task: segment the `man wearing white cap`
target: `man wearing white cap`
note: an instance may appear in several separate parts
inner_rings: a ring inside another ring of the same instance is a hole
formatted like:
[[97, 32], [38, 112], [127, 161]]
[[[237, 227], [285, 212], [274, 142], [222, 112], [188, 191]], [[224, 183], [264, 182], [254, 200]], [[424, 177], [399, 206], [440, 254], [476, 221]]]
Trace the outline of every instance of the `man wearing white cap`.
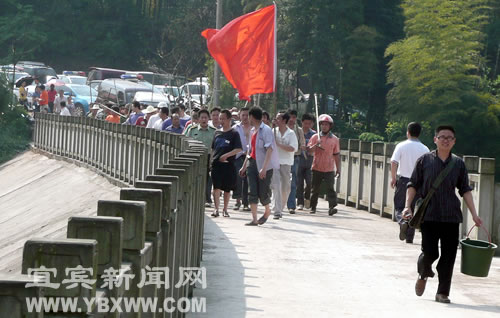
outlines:
[[94, 104], [90, 110], [90, 111], [87, 116], [88, 117], [93, 118], [97, 118], [97, 114], [100, 109], [100, 108], [98, 104]]
[[167, 107], [167, 104], [164, 102], [159, 102], [157, 106], [157, 112], [150, 117], [147, 123], [147, 128], [154, 128], [155, 123], [159, 120], [161, 120], [160, 115], [160, 111], [162, 107]]
[[139, 126], [146, 127], [149, 120], [156, 112], [157, 110], [151, 105], [141, 112], [145, 115], [143, 117], [139, 117], [136, 122], [136, 125]]

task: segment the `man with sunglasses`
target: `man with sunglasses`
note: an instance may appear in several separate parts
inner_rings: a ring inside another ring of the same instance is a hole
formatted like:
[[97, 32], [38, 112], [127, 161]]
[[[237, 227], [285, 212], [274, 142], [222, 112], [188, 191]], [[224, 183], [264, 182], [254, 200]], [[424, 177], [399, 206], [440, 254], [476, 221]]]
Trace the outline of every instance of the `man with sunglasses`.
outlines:
[[482, 226], [482, 220], [477, 214], [474, 204], [469, 184], [468, 173], [463, 160], [452, 154], [451, 150], [455, 144], [455, 129], [451, 126], [440, 126], [436, 129], [434, 139], [437, 149], [420, 157], [417, 161], [408, 185], [406, 197], [406, 204], [402, 215], [413, 215], [411, 204], [417, 192], [421, 193], [424, 198], [438, 176], [449, 164], [453, 164], [452, 168], [435, 191], [428, 204], [421, 228], [422, 236], [422, 252], [418, 258], [417, 267], [419, 276], [415, 286], [416, 295], [420, 296], [424, 293], [427, 278], [434, 276], [432, 265], [439, 257], [439, 261], [436, 268], [438, 273], [439, 283], [435, 300], [441, 303], [450, 303], [449, 297], [454, 266], [459, 240], [459, 225], [463, 220], [460, 202], [454, 190], [458, 189], [459, 193], [464, 199], [473, 220], [477, 226]]

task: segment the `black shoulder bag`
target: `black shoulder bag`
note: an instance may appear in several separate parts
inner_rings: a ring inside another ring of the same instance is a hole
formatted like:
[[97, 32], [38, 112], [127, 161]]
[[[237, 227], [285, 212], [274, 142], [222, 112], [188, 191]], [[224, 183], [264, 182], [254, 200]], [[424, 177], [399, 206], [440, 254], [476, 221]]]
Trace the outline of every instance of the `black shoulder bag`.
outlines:
[[455, 164], [456, 159], [452, 154], [452, 159], [445, 169], [439, 174], [425, 198], [420, 198], [416, 201], [415, 206], [414, 214], [409, 223], [410, 227], [417, 229], [420, 229], [422, 223], [424, 219], [427, 206], [431, 198], [436, 190], [449, 173], [453, 168]]

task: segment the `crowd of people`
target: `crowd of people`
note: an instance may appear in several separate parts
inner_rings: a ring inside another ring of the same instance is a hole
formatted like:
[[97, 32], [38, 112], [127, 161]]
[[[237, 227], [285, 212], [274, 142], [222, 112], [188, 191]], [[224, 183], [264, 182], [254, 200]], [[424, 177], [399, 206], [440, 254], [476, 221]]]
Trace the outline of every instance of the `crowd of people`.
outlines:
[[[264, 224], [272, 213], [275, 220], [282, 218], [285, 212], [295, 214], [296, 210], [308, 210], [312, 214], [316, 213], [321, 186], [324, 181], [329, 206], [328, 215], [337, 214], [334, 181], [340, 174], [340, 152], [339, 139], [332, 133], [333, 121], [329, 115], [324, 114], [319, 117], [320, 134], [312, 129], [316, 119], [310, 114], [304, 114], [301, 119], [302, 127], [298, 122], [296, 110], [281, 111], [273, 118], [259, 107], [223, 109], [216, 107], [209, 109], [193, 107], [187, 115], [185, 104], [181, 104], [172, 108], [160, 102], [157, 107], [143, 105], [138, 102], [134, 102], [129, 113], [127, 107], [120, 108], [109, 104], [105, 108], [94, 105], [89, 113], [90, 117], [128, 125], [136, 125], [185, 135], [201, 142], [208, 148], [211, 155], [207, 171], [206, 207], [214, 207], [213, 217], [223, 216], [229, 217], [229, 201], [231, 197], [236, 200], [232, 210], [252, 211], [252, 221], [246, 225], [255, 225]], [[257, 205], [260, 201], [266, 210], [262, 217], [257, 218]]]
[[[31, 104], [35, 112], [50, 113], [54, 113], [63, 116], [70, 116], [74, 115], [75, 106], [72, 99], [72, 96], [65, 96], [63, 90], [56, 90], [55, 85], [51, 84], [47, 90], [45, 85], [41, 84], [37, 78], [34, 78], [35, 90], [31, 96]], [[24, 80], [19, 87], [19, 103], [27, 108], [28, 104], [28, 94], [26, 88], [26, 83]]]
[[[214, 205], [213, 217], [223, 216], [229, 217], [228, 207], [231, 196], [236, 200], [233, 210], [251, 211], [252, 219], [247, 225], [251, 226], [264, 224], [272, 213], [274, 219], [280, 220], [286, 210], [292, 215], [297, 210], [309, 210], [315, 214], [322, 181], [324, 180], [329, 204], [329, 216], [336, 213], [336, 194], [334, 188], [334, 178], [340, 174], [339, 140], [331, 131], [333, 127], [333, 119], [326, 114], [319, 117], [321, 130], [319, 134], [311, 129], [316, 119], [308, 113], [302, 116], [302, 128], [297, 124], [297, 111], [291, 110], [278, 112], [273, 119], [259, 107], [224, 110], [216, 107], [209, 111], [204, 109], [196, 111], [191, 122], [187, 122], [183, 134], [200, 141], [211, 150], [211, 158], [207, 173], [206, 207]], [[264, 207], [264, 214], [258, 219], [257, 210], [259, 201]], [[223, 203], [219, 203], [222, 195]]]
[[[115, 123], [140, 126], [184, 135], [200, 141], [209, 149], [210, 159], [207, 168], [206, 207], [215, 207], [211, 217], [229, 217], [229, 203], [231, 196], [236, 201], [233, 210], [251, 211], [251, 221], [244, 225], [251, 226], [263, 225], [271, 215], [277, 220], [283, 218], [285, 211], [293, 215], [298, 210], [307, 210], [312, 214], [317, 212], [318, 198], [321, 190], [326, 192], [329, 216], [336, 214], [337, 196], [335, 189], [335, 180], [341, 172], [339, 139], [332, 133], [334, 122], [328, 114], [321, 114], [318, 119], [319, 131], [312, 130], [317, 119], [310, 114], [303, 114], [299, 124], [296, 110], [279, 111], [273, 118], [259, 107], [224, 109], [215, 107], [210, 110], [203, 108], [191, 108], [188, 115], [184, 104], [170, 108], [161, 102], [155, 107], [134, 102], [131, 106], [121, 107], [110, 104], [103, 106], [94, 105], [87, 116]], [[454, 264], [458, 246], [459, 226], [463, 219], [461, 208], [455, 189], [462, 195], [475, 224], [480, 227], [483, 222], [476, 212], [469, 184], [468, 173], [463, 160], [451, 153], [456, 140], [454, 127], [441, 125], [436, 129], [434, 140], [437, 150], [431, 151], [418, 139], [422, 129], [420, 124], [413, 122], [407, 127], [407, 140], [397, 145], [391, 158], [391, 185], [395, 190], [394, 200], [395, 216], [400, 228], [399, 239], [413, 244], [415, 229], [408, 225], [414, 214], [416, 198], [429, 198], [420, 226], [422, 234], [422, 252], [417, 261], [418, 278], [414, 288], [418, 297], [424, 293], [427, 279], [434, 276], [432, 265], [439, 257], [437, 271], [440, 279], [435, 301], [448, 303]], [[60, 91], [58, 95], [53, 86], [47, 91], [40, 85], [40, 96], [36, 97], [41, 110], [67, 116], [71, 114], [71, 101]], [[264, 207], [264, 213], [258, 218], [258, 202]], [[22, 85], [19, 94], [24, 94]]]

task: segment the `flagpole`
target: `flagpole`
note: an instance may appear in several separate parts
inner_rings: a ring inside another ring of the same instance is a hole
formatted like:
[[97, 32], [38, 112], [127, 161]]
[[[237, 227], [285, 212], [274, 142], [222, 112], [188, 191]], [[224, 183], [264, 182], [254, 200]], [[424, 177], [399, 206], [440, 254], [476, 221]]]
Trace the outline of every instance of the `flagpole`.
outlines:
[[[214, 60], [214, 80], [213, 101], [213, 107], [215, 107], [219, 106], [219, 102], [220, 82], [220, 68], [217, 62], [217, 61]], [[217, 0], [216, 15], [216, 29], [219, 30], [221, 29], [222, 19], [222, 0]]]

